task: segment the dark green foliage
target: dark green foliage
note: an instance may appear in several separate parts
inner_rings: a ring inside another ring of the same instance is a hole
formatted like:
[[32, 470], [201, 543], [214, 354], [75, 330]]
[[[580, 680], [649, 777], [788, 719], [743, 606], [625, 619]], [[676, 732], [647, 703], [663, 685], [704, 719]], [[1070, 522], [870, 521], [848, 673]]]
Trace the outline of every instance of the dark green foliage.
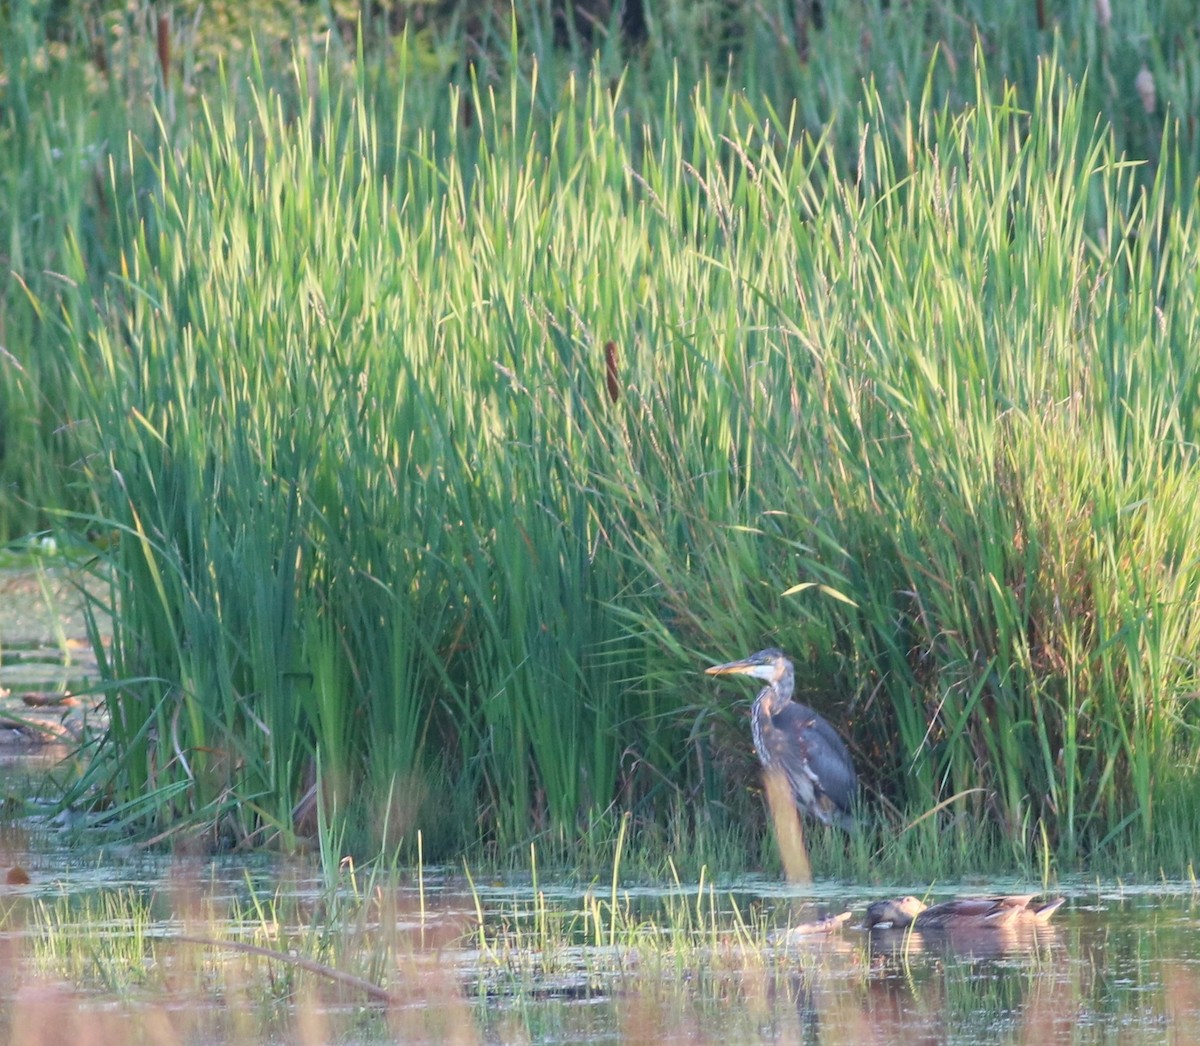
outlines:
[[[10, 115], [36, 71], [7, 85], [4, 233], [16, 279], [6, 292], [6, 482], [82, 512], [83, 525], [114, 530], [111, 734], [74, 796], [150, 831], [200, 826], [221, 844], [283, 843], [335, 822], [349, 845], [412, 852], [418, 827], [431, 859], [477, 846], [506, 859], [535, 841], [549, 861], [602, 852], [628, 810], [634, 837], [668, 849], [693, 841], [697, 866], [763, 830], [743, 702], [754, 695], [703, 680], [698, 670], [773, 642], [798, 657], [799, 696], [844, 730], [864, 781], [865, 836], [822, 859], [853, 871], [930, 854], [958, 870], [993, 860], [1029, 867], [1157, 845], [1175, 861], [1194, 783], [1196, 504], [1196, 249], [1189, 209], [1196, 168], [1189, 127], [1161, 136], [1162, 106], [1098, 124], [1140, 68], [1114, 25], [1084, 40], [1114, 72], [1068, 85], [1049, 28], [1025, 25], [1027, 4], [981, 9], [978, 42], [938, 4], [826, 12], [820, 63], [746, 20], [729, 79], [705, 75], [702, 46], [669, 63], [652, 45], [627, 68], [615, 42], [593, 58], [529, 33], [467, 60], [453, 24], [388, 41], [386, 54], [337, 38], [285, 68], [271, 42], [217, 74], [205, 69], [205, 39], [163, 67], [159, 37], [113, 36], [108, 74], [65, 66], [58, 123], [31, 120], [54, 91], [26, 92], [28, 125]], [[648, 13], [649, 42], [697, 36], [704, 7], [665, 4]], [[1167, 73], [1186, 57], [1170, 42], [1154, 60], [1159, 101], [1187, 94]], [[52, 222], [30, 218], [35, 183], [63, 205]], [[874, 87], [858, 83], [880, 55], [875, 29], [896, 32]], [[143, 117], [126, 105], [132, 70], [141, 70]], [[193, 100], [175, 63], [203, 79]], [[1136, 136], [1151, 164], [1125, 160]]]

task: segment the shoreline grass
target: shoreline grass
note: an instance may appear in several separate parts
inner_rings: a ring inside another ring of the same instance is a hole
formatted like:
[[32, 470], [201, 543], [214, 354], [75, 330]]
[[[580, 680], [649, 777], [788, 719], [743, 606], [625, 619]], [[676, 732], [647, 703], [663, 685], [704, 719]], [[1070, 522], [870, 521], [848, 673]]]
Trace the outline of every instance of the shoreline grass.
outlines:
[[[1190, 130], [1170, 124], [1140, 164], [1121, 151], [1128, 124], [1096, 124], [1096, 76], [1072, 81], [1060, 56], [1042, 57], [1019, 87], [993, 77], [981, 44], [948, 91], [946, 53], [906, 68], [922, 90], [897, 97], [895, 81], [868, 83], [832, 122], [739, 84], [754, 66], [689, 78], [649, 59], [612, 77], [607, 51], [586, 71], [514, 43], [506, 61], [447, 82], [427, 75], [428, 39], [399, 38], [386, 63], [363, 49], [297, 47], [285, 74], [264, 51], [214, 77], [194, 102], [160, 58], [139, 58], [154, 119], [130, 128], [113, 115], [128, 98], [111, 77], [89, 103], [125, 132], [92, 158], [85, 102], [62, 116], [76, 143], [61, 163], [47, 138], [26, 140], [11, 168], [7, 228], [41, 267], [12, 254], [5, 337], [38, 344], [37, 367], [4, 370], [31, 412], [22, 421], [70, 439], [69, 470], [42, 454], [30, 476], [65, 527], [119, 535], [103, 556], [117, 625], [102, 657], [111, 725], [98, 754], [65, 797], [149, 837], [189, 831], [215, 847], [296, 846], [306, 837], [361, 853], [449, 855], [600, 852], [627, 824], [647, 848], [695, 837], [698, 865], [764, 838], [742, 693], [704, 682], [702, 667], [772, 643], [798, 658], [798, 693], [847, 735], [879, 843], [831, 844], [819, 859], [861, 875], [889, 859], [883, 842], [911, 823], [898, 849], [952, 869], [1189, 865], [1200, 796], [1195, 749], [1197, 476], [1196, 256]], [[51, 181], [71, 219], [56, 233], [12, 220], [34, 178]], [[81, 237], [81, 207], [105, 227]], [[82, 163], [93, 188], [62, 171]]]

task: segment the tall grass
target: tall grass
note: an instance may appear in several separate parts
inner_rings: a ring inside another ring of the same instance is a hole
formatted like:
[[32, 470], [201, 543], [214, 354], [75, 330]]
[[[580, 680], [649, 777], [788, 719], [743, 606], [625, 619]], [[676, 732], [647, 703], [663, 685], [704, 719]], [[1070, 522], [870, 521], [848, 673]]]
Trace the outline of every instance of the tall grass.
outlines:
[[[614, 81], [600, 56], [591, 74], [555, 76], [520, 54], [449, 89], [423, 74], [421, 49], [398, 42], [391, 72], [358, 51], [296, 61], [286, 84], [263, 57], [222, 77], [197, 104], [113, 145], [106, 173], [113, 249], [105, 267], [77, 236], [63, 235], [60, 306], [29, 288], [59, 403], [70, 404], [91, 524], [121, 533], [110, 563], [119, 624], [109, 652], [111, 734], [76, 794], [161, 831], [200, 825], [222, 843], [290, 842], [319, 818], [392, 849], [422, 837], [432, 856], [474, 845], [571, 857], [581, 837], [609, 839], [632, 810], [635, 838], [685, 840], [761, 822], [747, 730], [730, 693], [692, 674], [705, 664], [773, 643], [798, 655], [803, 695], [844, 730], [867, 787], [864, 805], [885, 848], [904, 824], [914, 852], [1074, 862], [1100, 852], [1178, 855], [1196, 788], [1194, 745], [1196, 472], [1195, 247], [1191, 161], [1172, 131], [1150, 168], [1127, 161], [1091, 104], [1094, 80], [1075, 85], [1052, 60], [1022, 89], [990, 83], [977, 50], [963, 106], [937, 86], [949, 66], [938, 56], [911, 107], [877, 84], [821, 138], [804, 131], [803, 104], [785, 107], [719, 79], [661, 75], [651, 96], [646, 66]], [[850, 850], [859, 870], [879, 854], [861, 843]]]
[[[355, 60], [357, 31], [368, 46], [359, 79], [376, 98], [394, 93], [394, 74], [403, 75], [409, 97], [423, 96], [422, 124], [445, 127], [446, 79], [466, 88], [473, 73], [484, 86], [505, 92], [511, 73], [522, 82], [522, 95], [540, 120], [553, 116], [569, 78], [585, 76], [593, 57], [601, 76], [628, 81], [622, 101], [634, 127], [661, 125], [664, 92], [671, 83], [693, 84], [724, 68], [748, 96], [794, 116], [797, 128], [829, 138], [842, 162], [852, 162], [858, 146], [855, 121], [846, 117], [860, 103], [863, 80], [873, 82], [893, 113], [919, 98], [928, 80], [934, 96], [958, 108], [973, 97], [972, 53], [980, 45], [996, 78], [1032, 91], [1041, 57], [1053, 52], [1082, 83], [1083, 105], [1111, 126], [1119, 152], [1156, 161], [1164, 125], [1200, 106], [1200, 53], [1187, 0], [1148, 6], [1073, 0], [1048, 7], [1019, 0], [951, 5], [923, 0], [903, 5], [854, 0], [819, 20], [799, 16], [791, 0], [757, 2], [670, 0], [647, 5], [647, 40], [623, 40], [615, 14], [574, 33], [557, 0], [486, 4], [394, 5], [385, 19], [371, 4], [361, 5], [361, 22], [346, 19], [343, 8], [301, 3], [204, 6], [186, 3], [167, 10], [146, 0], [115, 7], [17, 0], [0, 11], [0, 40], [5, 76], [0, 85], [0, 257], [9, 273], [0, 302], [0, 397], [0, 540], [46, 526], [54, 507], [95, 508], [87, 488], [70, 468], [79, 454], [76, 405], [62, 397], [66, 381], [49, 346], [64, 316], [75, 313], [75, 289], [64, 283], [65, 260], [75, 244], [92, 276], [120, 270], [125, 201], [147, 189], [146, 165], [124, 170], [124, 143], [130, 131], [153, 152], [157, 107], [176, 138], [188, 136], [198, 102], [231, 72], [230, 91], [245, 103], [243, 72], [256, 67], [261, 81], [292, 97], [291, 52], [312, 68], [324, 52], [340, 70]], [[1197, 137], [1188, 122], [1172, 150], [1188, 185], [1200, 165]], [[458, 157], [469, 180], [475, 166], [466, 152]], [[109, 193], [109, 163], [116, 159], [118, 183]], [[690, 111], [676, 105], [670, 115], [687, 121]], [[402, 39], [387, 35], [407, 19]], [[535, 84], [529, 74], [534, 59], [541, 73]]]

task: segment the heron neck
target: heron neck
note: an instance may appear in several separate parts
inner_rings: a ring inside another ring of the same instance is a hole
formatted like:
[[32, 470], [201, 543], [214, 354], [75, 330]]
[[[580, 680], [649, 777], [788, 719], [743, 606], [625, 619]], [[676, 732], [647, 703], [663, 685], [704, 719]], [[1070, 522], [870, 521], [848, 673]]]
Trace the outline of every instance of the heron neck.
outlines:
[[780, 711], [792, 700], [794, 689], [794, 679], [793, 674], [789, 669], [761, 691], [758, 700], [768, 715], [775, 715]]

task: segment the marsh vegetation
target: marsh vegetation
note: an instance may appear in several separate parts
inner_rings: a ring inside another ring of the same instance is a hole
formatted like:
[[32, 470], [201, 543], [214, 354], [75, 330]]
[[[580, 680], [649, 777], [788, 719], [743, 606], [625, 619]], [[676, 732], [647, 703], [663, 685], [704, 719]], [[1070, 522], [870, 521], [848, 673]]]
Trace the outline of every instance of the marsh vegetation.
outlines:
[[536, 3], [465, 25], [449, 18], [363, 35], [303, 4], [262, 20], [251, 43], [234, 10], [17, 3], [3, 8], [0, 240], [4, 254], [2, 528], [10, 535], [53, 529], [61, 556], [104, 582], [87, 605], [115, 619], [110, 642], [92, 630], [107, 718], [60, 803], [119, 831], [194, 847], [303, 849], [414, 858], [418, 829], [428, 858], [521, 863], [532, 841], [548, 863], [603, 867], [625, 829], [647, 873], [775, 866], [742, 709], [744, 693], [706, 685], [701, 668], [771, 643], [797, 657], [800, 697], [839, 727], [859, 768], [868, 827], [848, 843], [810, 832], [815, 866], [829, 875], [899, 877], [1088, 867], [1185, 874], [1196, 836], [1197, 446], [1196, 128], [1195, 20], [1077, 1], [1046, 25], [1024, 4], [838, 4], [820, 30], [821, 54], [796, 47], [794, 20], [746, 15], [729, 60], [713, 61], [704, 4], [665, 3], [649, 12], [647, 44], [632, 49], [614, 34], [562, 41]]
[[[8, 1041], [542, 1041], [632, 1038], [1000, 1041], [1190, 1041], [1199, 1029], [1193, 862], [1200, 818], [1196, 717], [1200, 524], [1197, 188], [1200, 34], [1190, 3], [1040, 2], [647, 0], [634, 27], [614, 4], [402, 2], [167, 5], [10, 1], [0, 12], [0, 669], [4, 730], [55, 740], [53, 767], [0, 758], [0, 1034]], [[798, 696], [844, 737], [862, 783], [856, 833], [808, 827], [802, 845], [817, 882], [783, 885], [746, 720], [747, 691], [705, 679], [702, 669], [771, 645], [796, 658]], [[1048, 928], [962, 939], [868, 935], [859, 924], [868, 901], [908, 892], [926, 901], [1001, 891], [1068, 897]], [[793, 931], [846, 909], [854, 917], [830, 934]]]

